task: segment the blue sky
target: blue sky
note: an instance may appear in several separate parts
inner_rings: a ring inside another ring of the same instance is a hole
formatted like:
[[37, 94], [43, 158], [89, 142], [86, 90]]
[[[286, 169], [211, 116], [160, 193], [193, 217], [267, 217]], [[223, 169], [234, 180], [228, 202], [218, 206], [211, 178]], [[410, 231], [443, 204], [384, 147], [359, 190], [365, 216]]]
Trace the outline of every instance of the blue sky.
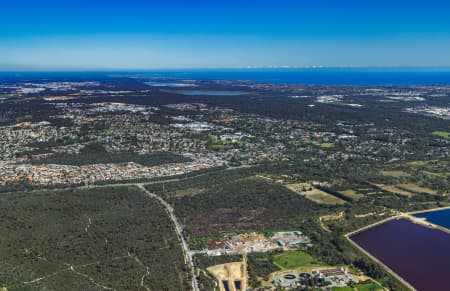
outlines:
[[0, 70], [79, 69], [147, 69], [174, 68], [205, 68], [290, 66], [450, 66], [450, 1], [382, 0], [374, 1], [352, 0], [247, 0], [208, 1], [94, 0], [42, 0], [38, 1], [0, 0]]

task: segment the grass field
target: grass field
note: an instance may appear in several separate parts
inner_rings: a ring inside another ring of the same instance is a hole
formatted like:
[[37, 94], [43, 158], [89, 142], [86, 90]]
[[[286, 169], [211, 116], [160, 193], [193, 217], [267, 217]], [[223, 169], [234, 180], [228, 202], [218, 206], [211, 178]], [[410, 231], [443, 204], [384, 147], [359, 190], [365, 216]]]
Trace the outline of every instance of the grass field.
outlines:
[[450, 132], [438, 131], [433, 132], [434, 135], [448, 140], [449, 138], [450, 140]]
[[361, 194], [356, 192], [355, 190], [349, 189], [348, 190], [340, 191], [340, 193], [349, 198], [354, 199], [352, 200], [357, 200], [365, 196]]
[[333, 286], [332, 291], [354, 291], [354, 288], [350, 287], [346, 286], [348, 287], [334, 287]]
[[331, 148], [335, 146], [331, 143], [323, 143], [319, 145], [321, 146], [319, 147], [324, 148]]
[[388, 171], [382, 171], [381, 173], [385, 176], [393, 177], [397, 178], [404, 177], [410, 177], [411, 175], [403, 171], [394, 170], [390, 171], [392, 170]]
[[301, 251], [287, 251], [275, 256], [274, 262], [279, 266], [284, 269], [292, 269], [306, 266], [315, 265], [316, 263], [313, 257], [306, 253]]
[[421, 172], [427, 175], [440, 176], [446, 177], [450, 171], [450, 160], [448, 159], [443, 159], [441, 160], [416, 161], [415, 161], [407, 163], [406, 165], [409, 169], [408, 168], [408, 172], [412, 171], [413, 172]]
[[421, 171], [421, 173], [426, 175], [429, 176], [433, 177], [448, 178], [446, 177], [450, 176], [450, 173], [444, 172], [446, 173], [438, 173], [427, 171], [423, 170], [425, 171]]
[[356, 284], [356, 285], [352, 287], [346, 286], [348, 287], [334, 287], [333, 286], [332, 291], [376, 291], [385, 290], [377, 284], [373, 283], [363, 283], [361, 284]]
[[375, 283], [366, 283], [362, 284], [359, 284], [355, 285], [355, 289], [353, 290], [362, 291], [372, 291], [385, 290], [382, 287]]
[[424, 166], [428, 164], [428, 163], [432, 161], [423, 161], [417, 160], [419, 161], [412, 161], [407, 163], [407, 165], [412, 166]]
[[414, 194], [410, 192], [399, 188], [393, 185], [377, 184], [373, 184], [377, 187], [382, 190], [396, 194], [398, 194], [406, 197], [410, 197]]
[[415, 184], [409, 183], [405, 184], [401, 184], [397, 185], [398, 188], [405, 189], [405, 190], [417, 193], [423, 193], [432, 195], [436, 195], [437, 193], [437, 191], [429, 188], [423, 187], [420, 186]]

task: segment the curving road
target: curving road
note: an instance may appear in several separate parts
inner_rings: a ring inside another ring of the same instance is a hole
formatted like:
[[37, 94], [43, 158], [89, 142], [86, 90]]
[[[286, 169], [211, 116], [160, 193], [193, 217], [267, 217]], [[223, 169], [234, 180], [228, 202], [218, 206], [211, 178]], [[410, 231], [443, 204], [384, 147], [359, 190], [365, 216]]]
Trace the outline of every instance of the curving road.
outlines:
[[181, 225], [178, 221], [175, 215], [173, 207], [167, 202], [159, 196], [149, 191], [145, 188], [143, 184], [135, 184], [139, 189], [149, 196], [159, 201], [165, 208], [175, 226], [175, 229], [180, 240], [184, 255], [186, 261], [191, 271], [192, 283], [192, 287], [194, 291], [199, 291], [198, 282], [195, 273], [195, 267], [193, 262], [192, 253], [190, 250], [183, 233], [183, 229]]

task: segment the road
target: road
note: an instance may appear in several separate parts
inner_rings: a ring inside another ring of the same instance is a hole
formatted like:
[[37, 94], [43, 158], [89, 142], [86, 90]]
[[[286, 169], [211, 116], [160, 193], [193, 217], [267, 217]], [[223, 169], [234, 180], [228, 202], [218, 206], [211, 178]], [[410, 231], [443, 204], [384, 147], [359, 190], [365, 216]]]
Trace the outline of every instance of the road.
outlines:
[[199, 291], [198, 283], [195, 272], [195, 268], [192, 256], [192, 252], [191, 252], [187, 243], [184, 235], [182, 225], [178, 221], [175, 215], [173, 207], [163, 199], [159, 196], [149, 191], [145, 188], [143, 184], [136, 184], [137, 187], [143, 192], [149, 196], [159, 201], [165, 208], [175, 226], [175, 229], [180, 240], [184, 255], [186, 263], [187, 263], [191, 271], [192, 281], [192, 287], [194, 291]]
[[[197, 253], [203, 253], [190, 250], [183, 233], [183, 228], [176, 218], [173, 207], [158, 195], [149, 191], [145, 187], [145, 185], [164, 183], [177, 182], [203, 176], [212, 173], [218, 173], [243, 168], [248, 168], [252, 166], [244, 165], [243, 166], [233, 167], [228, 167], [228, 168], [213, 172], [203, 173], [182, 178], [176, 178], [146, 182], [141, 183], [137, 182], [114, 183], [101, 185], [92, 185], [71, 187], [48, 189], [38, 189], [27, 191], [27, 193], [56, 192], [60, 192], [78, 189], [104, 188], [111, 187], [137, 187], [150, 197], [159, 201], [165, 208], [170, 218], [174, 224], [177, 235], [178, 235], [183, 252], [185, 261], [188, 265], [191, 271], [192, 281], [192, 287], [194, 291], [200, 291], [195, 273], [195, 267], [192, 256]], [[13, 195], [19, 192], [4, 192], [0, 195]], [[38, 281], [45, 278], [39, 278], [33, 281]], [[23, 282], [26, 283], [33, 283], [31, 282]]]
[[34, 193], [51, 192], [62, 192], [77, 189], [84, 190], [82, 189], [101, 188], [118, 187], [137, 186], [141, 184], [144, 185], [161, 184], [165, 183], [178, 182], [185, 180], [196, 178], [210, 174], [215, 174], [219, 173], [239, 169], [250, 168], [253, 166], [247, 165], [241, 165], [243, 166], [230, 167], [216, 171], [213, 171], [190, 176], [168, 179], [163, 179], [165, 177], [159, 177], [162, 179], [147, 182], [114, 182], [103, 184], [92, 184], [81, 186], [77, 186], [46, 189], [44, 185], [42, 188], [31, 190], [21, 190], [9, 192], [0, 192], [1, 195], [14, 195], [20, 192], [21, 193], [25, 192], [30, 194]]

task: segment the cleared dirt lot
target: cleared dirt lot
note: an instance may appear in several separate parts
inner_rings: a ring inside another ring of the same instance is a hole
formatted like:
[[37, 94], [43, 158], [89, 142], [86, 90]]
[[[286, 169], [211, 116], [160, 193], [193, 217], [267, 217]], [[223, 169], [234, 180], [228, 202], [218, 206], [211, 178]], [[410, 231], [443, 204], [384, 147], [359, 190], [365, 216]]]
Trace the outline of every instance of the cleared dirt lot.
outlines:
[[[227, 286], [230, 291], [247, 290], [247, 278], [246, 263], [245, 259], [241, 262], [235, 262], [218, 265], [207, 268], [208, 271], [215, 277], [218, 282], [219, 289], [222, 291], [225, 291], [224, 283], [229, 285]], [[240, 282], [237, 284], [234, 282]]]
[[286, 184], [285, 187], [297, 193], [298, 194], [303, 196], [314, 202], [322, 204], [329, 204], [334, 205], [339, 204], [343, 204], [346, 202], [323, 191], [313, 187], [310, 183], [294, 183], [292, 184]]

